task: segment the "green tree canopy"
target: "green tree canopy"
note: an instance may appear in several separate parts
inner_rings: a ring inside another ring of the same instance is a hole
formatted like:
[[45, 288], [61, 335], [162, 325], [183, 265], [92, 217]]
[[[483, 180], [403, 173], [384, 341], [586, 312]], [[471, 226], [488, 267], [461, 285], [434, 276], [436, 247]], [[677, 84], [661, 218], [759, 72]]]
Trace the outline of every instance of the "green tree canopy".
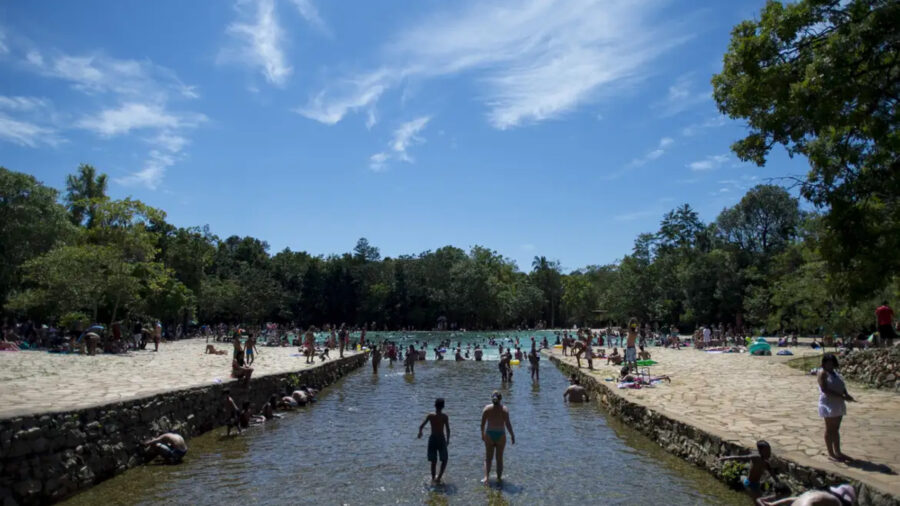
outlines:
[[769, 0], [758, 19], [745, 21], [734, 28], [722, 72], [713, 77], [714, 96], [720, 110], [732, 118], [746, 120], [750, 133], [731, 147], [740, 158], [763, 165], [774, 145], [783, 145], [791, 155], [801, 154], [809, 159], [810, 170], [801, 186], [803, 196], [826, 212], [822, 253], [836, 282], [858, 300], [885, 286], [900, 269], [900, 141], [898, 129], [898, 102], [900, 98], [900, 3], [895, 0], [800, 0], [791, 4]]

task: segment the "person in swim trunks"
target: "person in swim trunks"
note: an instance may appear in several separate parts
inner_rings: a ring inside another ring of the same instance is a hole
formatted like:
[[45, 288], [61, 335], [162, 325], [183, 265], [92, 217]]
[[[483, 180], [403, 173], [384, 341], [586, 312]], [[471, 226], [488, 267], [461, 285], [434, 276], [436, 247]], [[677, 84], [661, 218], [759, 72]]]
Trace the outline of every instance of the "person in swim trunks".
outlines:
[[165, 433], [155, 438], [142, 443], [153, 456], [153, 457], [160, 456], [169, 464], [180, 463], [183, 458], [186, 454], [188, 449], [183, 437], [175, 433]]
[[769, 443], [760, 439], [757, 443], [757, 453], [751, 453], [750, 455], [732, 456], [721, 457], [718, 461], [727, 461], [731, 460], [742, 461], [750, 461], [750, 468], [747, 476], [742, 476], [741, 481], [745, 491], [755, 500], [762, 495], [761, 481], [763, 470], [768, 471], [769, 475], [777, 482], [777, 478], [771, 468], [769, 461], [772, 455]]
[[502, 396], [500, 392], [494, 391], [491, 398], [492, 402], [483, 409], [481, 424], [482, 438], [485, 444], [485, 474], [482, 483], [487, 484], [493, 459], [496, 453], [497, 482], [502, 481], [503, 463], [503, 455], [506, 443], [506, 430], [510, 432], [511, 444], [515, 445], [515, 435], [510, 422], [508, 409], [501, 404]]
[[[431, 465], [431, 475], [433, 484], [440, 484], [447, 465], [448, 457], [447, 449], [450, 439], [449, 417], [443, 411], [445, 403], [444, 398], [438, 398], [435, 402], [435, 412], [428, 414], [420, 426], [417, 438], [421, 439], [423, 434], [423, 430], [426, 424], [431, 423], [431, 434], [428, 441], [427, 457]], [[440, 471], [436, 476], [436, 465], [439, 454], [441, 465]], [[444, 433], [446, 430], [446, 438]]]

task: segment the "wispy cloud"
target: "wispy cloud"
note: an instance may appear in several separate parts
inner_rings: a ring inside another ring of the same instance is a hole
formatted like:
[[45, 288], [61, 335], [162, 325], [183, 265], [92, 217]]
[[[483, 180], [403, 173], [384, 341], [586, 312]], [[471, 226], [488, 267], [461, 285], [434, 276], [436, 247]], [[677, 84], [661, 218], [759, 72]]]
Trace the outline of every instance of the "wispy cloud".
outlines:
[[26, 96], [4, 96], [0, 95], [0, 109], [16, 111], [31, 111], [37, 109], [46, 107], [49, 105], [49, 101], [43, 98]]
[[1, 26], [0, 28], [0, 55], [9, 53], [9, 48], [6, 42], [6, 36], [5, 32]]
[[666, 152], [675, 142], [671, 137], [662, 137], [659, 141], [656, 147], [639, 157], [633, 159], [620, 169], [601, 176], [601, 180], [613, 180], [617, 179], [633, 169], [644, 165], [663, 156]]
[[660, 103], [655, 104], [654, 107], [661, 108], [662, 116], [673, 116], [688, 110], [698, 105], [711, 100], [711, 90], [710, 85], [697, 87], [694, 84], [694, 79], [692, 74], [686, 74], [677, 78], [675, 82], [668, 88], [668, 92], [666, 98]]
[[62, 141], [56, 130], [30, 122], [12, 118], [3, 113], [0, 113], [0, 139], [22, 146], [33, 148], [43, 145], [55, 146]]
[[328, 89], [320, 92], [305, 105], [294, 109], [296, 113], [325, 124], [332, 125], [336, 124], [349, 112], [366, 108], [371, 109], [373, 105], [387, 88], [392, 78], [389, 71], [384, 68], [370, 73], [354, 77], [344, 78], [334, 84]]
[[716, 128], [723, 126], [727, 123], [727, 117], [720, 115], [709, 118], [702, 122], [689, 125], [683, 128], [681, 134], [686, 137], [691, 137], [707, 129]]
[[[23, 67], [45, 77], [67, 82], [76, 90], [91, 97], [91, 102], [106, 103], [97, 112], [88, 114], [68, 112], [66, 118], [79, 117], [75, 120], [67, 119], [64, 126], [57, 119], [52, 127], [17, 118], [4, 117], [4, 139], [31, 147], [42, 143], [52, 145], [61, 141], [57, 133], [60, 127], [86, 130], [107, 139], [139, 132], [150, 148], [141, 169], [127, 176], [113, 179], [122, 184], [142, 184], [152, 189], [157, 188], [163, 178], [166, 169], [178, 161], [184, 148], [190, 142], [184, 133], [208, 120], [205, 115], [195, 112], [172, 109], [172, 103], [198, 98], [197, 88], [184, 84], [173, 71], [147, 60], [117, 59], [100, 52], [76, 55], [30, 47], [20, 57]], [[34, 97], [0, 97], [0, 108], [26, 115], [30, 110], [34, 114], [51, 109], [49, 101]]]
[[643, 156], [636, 158], [629, 162], [628, 167], [640, 167], [653, 160], [655, 160], [663, 156], [669, 147], [674, 144], [674, 140], [669, 137], [662, 137], [660, 140], [656, 148], [649, 151]]
[[77, 127], [89, 130], [106, 137], [128, 133], [133, 130], [154, 129], [175, 129], [187, 127], [193, 127], [206, 120], [204, 115], [179, 116], [167, 111], [162, 105], [142, 103], [125, 103], [120, 106], [103, 110], [95, 115], [84, 117], [76, 123]]
[[692, 162], [687, 165], [692, 171], [707, 171], [717, 169], [729, 161], [730, 157], [728, 154], [722, 154], [720, 155], [711, 155], [702, 160]]
[[561, 0], [543, 1], [508, 0], [494, 3], [470, 2], [469, 6], [457, 11], [445, 11], [416, 23], [412, 28], [404, 31], [383, 49], [384, 61], [378, 72], [361, 73], [363, 77], [342, 78], [311, 98], [297, 113], [330, 124], [340, 121], [346, 114], [374, 103], [386, 90], [411, 77], [424, 79], [470, 72], [482, 86], [481, 98], [487, 108], [487, 120], [494, 128], [503, 129], [559, 117], [583, 104], [597, 101], [604, 95], [614, 94], [651, 75], [651, 61], [685, 40], [651, 15], [657, 0]]
[[276, 11], [274, 0], [255, 0], [248, 2], [238, 2], [236, 7], [242, 20], [230, 24], [227, 28], [227, 33], [236, 39], [237, 46], [224, 49], [219, 55], [219, 63], [239, 63], [260, 70], [267, 82], [277, 86], [284, 86], [293, 71], [292, 67], [288, 64], [283, 50], [284, 36]]
[[319, 14], [318, 10], [313, 3], [312, 0], [291, 0], [302, 17], [312, 26], [323, 33], [330, 36], [331, 34], [330, 30]]
[[370, 169], [377, 172], [385, 170], [389, 161], [396, 160], [412, 163], [414, 160], [408, 153], [408, 148], [416, 144], [424, 143], [424, 139], [419, 134], [427, 125], [430, 120], [430, 116], [423, 116], [401, 124], [394, 132], [392, 140], [389, 145], [387, 150], [375, 154], [370, 157], [369, 164]]

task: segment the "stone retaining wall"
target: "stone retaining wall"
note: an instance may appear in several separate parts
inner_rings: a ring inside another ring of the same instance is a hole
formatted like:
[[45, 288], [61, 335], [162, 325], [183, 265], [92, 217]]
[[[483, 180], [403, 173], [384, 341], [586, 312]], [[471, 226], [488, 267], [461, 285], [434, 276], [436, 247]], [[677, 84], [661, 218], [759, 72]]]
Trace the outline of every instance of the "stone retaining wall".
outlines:
[[146, 461], [140, 443], [163, 432], [176, 432], [188, 438], [210, 430], [224, 423], [223, 390], [228, 387], [238, 405], [249, 399], [256, 410], [264, 404], [272, 393], [281, 392], [287, 387], [306, 385], [321, 389], [366, 363], [367, 354], [358, 354], [298, 372], [264, 376], [252, 379], [249, 387], [240, 387], [234, 380], [221, 384], [183, 389], [143, 398], [71, 411], [0, 419], [0, 500], [4, 506], [16, 504], [46, 504], [58, 501]]
[[[582, 385], [597, 396], [608, 412], [652, 439], [669, 452], [693, 464], [705, 469], [724, 482], [729, 482], [723, 474], [723, 464], [717, 460], [721, 456], [747, 454], [754, 450], [724, 439], [686, 423], [674, 419], [639, 404], [627, 400], [601, 381], [552, 355], [547, 356], [565, 375], [578, 374]], [[857, 491], [859, 506], [900, 506], [899, 499], [860, 482], [819, 469], [801, 465], [776, 455], [772, 460], [772, 466], [779, 479], [796, 492], [842, 483], [852, 483]]]
[[848, 355], [839, 358], [841, 374], [846, 378], [868, 385], [887, 390], [891, 390], [900, 393], [900, 347], [894, 347], [889, 349], [884, 348], [867, 350], [855, 350]]

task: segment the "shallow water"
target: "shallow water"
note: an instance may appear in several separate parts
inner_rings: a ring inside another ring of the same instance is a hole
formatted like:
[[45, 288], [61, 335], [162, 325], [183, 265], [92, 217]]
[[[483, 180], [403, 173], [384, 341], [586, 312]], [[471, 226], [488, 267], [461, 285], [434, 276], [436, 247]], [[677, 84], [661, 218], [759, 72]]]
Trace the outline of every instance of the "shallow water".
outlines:
[[[370, 332], [366, 334], [366, 340], [380, 345], [385, 339], [394, 342], [405, 352], [412, 343], [418, 351], [424, 343], [428, 360], [435, 360], [434, 348], [444, 341], [449, 340], [452, 346], [444, 353], [444, 360], [453, 360], [456, 347], [459, 346], [464, 354], [468, 348], [470, 360], [474, 358], [474, 345], [479, 344], [483, 351], [483, 360], [499, 360], [499, 344], [514, 351], [517, 337], [522, 352], [527, 353], [531, 348], [531, 339], [534, 338], [539, 349], [544, 337], [551, 346], [555, 343], [558, 331], [543, 330], [521, 331], [508, 330], [503, 331], [411, 331], [407, 332], [395, 331], [388, 332], [384, 331]], [[329, 334], [320, 332], [316, 334], [316, 341], [321, 344], [326, 342]], [[354, 332], [349, 339], [354, 347], [359, 342], [359, 332]], [[491, 339], [495, 339], [495, 344], [490, 344]], [[568, 333], [574, 334], [575, 330]]]
[[[543, 360], [539, 387], [531, 384], [526, 367], [516, 367], [513, 384], [502, 386], [496, 362], [447, 362], [417, 363], [415, 377], [403, 375], [402, 367], [383, 367], [375, 377], [369, 364], [322, 392], [318, 403], [235, 437], [226, 438], [221, 428], [191, 440], [186, 462], [176, 466], [153, 464], [135, 468], [71, 499], [69, 505], [122, 504], [229, 504], [234, 502], [325, 504], [586, 504], [746, 504], [746, 498], [731, 491], [704, 472], [666, 453], [646, 438], [606, 415], [596, 403], [566, 406], [560, 398], [567, 382], [560, 372]], [[494, 388], [502, 391], [517, 438], [516, 445], [507, 445], [503, 485], [481, 486], [483, 446], [479, 436], [480, 413]], [[418, 427], [437, 396], [445, 397], [452, 432], [449, 463], [443, 487], [431, 488], [426, 452], [428, 427], [422, 440], [416, 439]]]

